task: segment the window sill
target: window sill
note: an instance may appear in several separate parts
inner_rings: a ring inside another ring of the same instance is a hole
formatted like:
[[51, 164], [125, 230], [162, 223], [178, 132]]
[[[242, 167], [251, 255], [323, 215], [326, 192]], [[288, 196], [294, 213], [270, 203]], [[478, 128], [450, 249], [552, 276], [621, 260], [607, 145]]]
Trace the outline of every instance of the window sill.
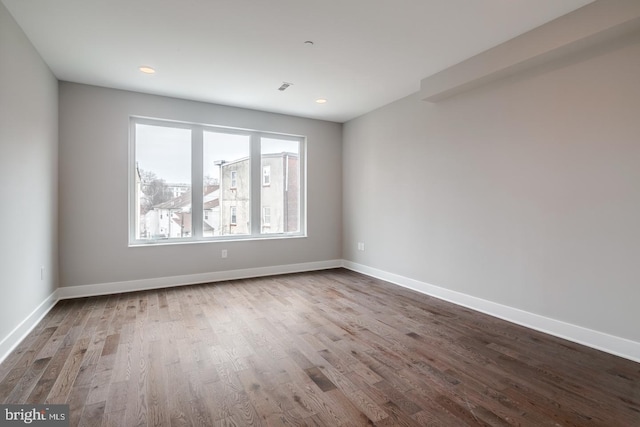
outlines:
[[173, 239], [151, 240], [142, 240], [131, 242], [129, 242], [128, 247], [147, 247], [166, 246], [179, 245], [202, 244], [220, 243], [258, 241], [272, 240], [295, 239], [307, 238], [307, 234], [272, 234], [274, 235], [254, 236], [226, 236], [213, 239], [214, 238], [188, 239]]

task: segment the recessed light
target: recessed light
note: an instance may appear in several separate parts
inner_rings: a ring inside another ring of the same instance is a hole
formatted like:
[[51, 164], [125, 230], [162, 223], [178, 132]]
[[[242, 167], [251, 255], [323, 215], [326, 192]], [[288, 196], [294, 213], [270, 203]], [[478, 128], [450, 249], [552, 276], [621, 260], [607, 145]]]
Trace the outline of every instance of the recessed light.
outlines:
[[142, 73], [149, 74], [155, 74], [155, 72], [156, 72], [154, 68], [147, 66], [140, 66], [139, 69]]
[[321, 98], [317, 98], [315, 102], [319, 104], [323, 104], [327, 102], [327, 99]]

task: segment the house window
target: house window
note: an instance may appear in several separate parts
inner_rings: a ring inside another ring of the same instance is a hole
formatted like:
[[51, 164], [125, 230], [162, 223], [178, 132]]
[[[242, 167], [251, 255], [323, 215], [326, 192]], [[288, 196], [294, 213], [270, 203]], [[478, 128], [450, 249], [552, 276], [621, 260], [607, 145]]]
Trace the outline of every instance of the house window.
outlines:
[[230, 188], [235, 189], [237, 188], [237, 171], [230, 171]]
[[130, 215], [129, 240], [131, 245], [161, 242], [227, 239], [252, 239], [279, 234], [287, 236], [301, 236], [305, 234], [304, 209], [304, 137], [293, 136], [204, 125], [172, 122], [143, 118], [131, 118], [130, 170]]
[[230, 224], [233, 225], [237, 225], [237, 207], [235, 206], [231, 206], [230, 209]]
[[271, 168], [268, 164], [267, 166], [263, 166], [263, 174], [262, 185], [265, 186], [269, 186], [271, 181]]
[[262, 226], [265, 227], [269, 227], [271, 223], [271, 208], [268, 206], [263, 206], [262, 211]]

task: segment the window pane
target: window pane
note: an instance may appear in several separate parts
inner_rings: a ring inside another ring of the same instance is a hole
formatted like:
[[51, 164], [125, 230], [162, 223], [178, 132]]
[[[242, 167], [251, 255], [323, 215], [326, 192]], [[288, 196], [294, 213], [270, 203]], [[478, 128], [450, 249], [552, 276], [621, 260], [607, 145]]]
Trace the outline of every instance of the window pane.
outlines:
[[261, 230], [262, 234], [300, 232], [300, 146], [298, 141], [285, 140], [272, 138], [261, 138], [261, 162], [262, 172], [261, 205], [262, 211]]
[[251, 234], [250, 214], [250, 139], [248, 135], [233, 134], [209, 131], [205, 131], [203, 137], [204, 208], [203, 237], [245, 234]]
[[136, 164], [135, 177], [135, 237], [142, 240], [183, 238], [192, 236], [191, 204], [191, 130], [187, 129], [139, 124], [135, 125], [135, 160]]

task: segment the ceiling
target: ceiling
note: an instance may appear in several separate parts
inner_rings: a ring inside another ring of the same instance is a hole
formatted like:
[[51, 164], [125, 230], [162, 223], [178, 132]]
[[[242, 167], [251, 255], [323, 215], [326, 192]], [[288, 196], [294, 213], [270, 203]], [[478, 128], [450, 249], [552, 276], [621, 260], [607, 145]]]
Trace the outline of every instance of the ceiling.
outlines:
[[[54, 0], [2, 0], [58, 79], [68, 81], [334, 121], [344, 122], [419, 90], [420, 80], [589, 3], [594, 0]], [[137, 70], [142, 64], [156, 68], [156, 75], [146, 75]], [[284, 91], [277, 91], [284, 81], [293, 84]], [[314, 102], [319, 97], [329, 101], [322, 105]]]

